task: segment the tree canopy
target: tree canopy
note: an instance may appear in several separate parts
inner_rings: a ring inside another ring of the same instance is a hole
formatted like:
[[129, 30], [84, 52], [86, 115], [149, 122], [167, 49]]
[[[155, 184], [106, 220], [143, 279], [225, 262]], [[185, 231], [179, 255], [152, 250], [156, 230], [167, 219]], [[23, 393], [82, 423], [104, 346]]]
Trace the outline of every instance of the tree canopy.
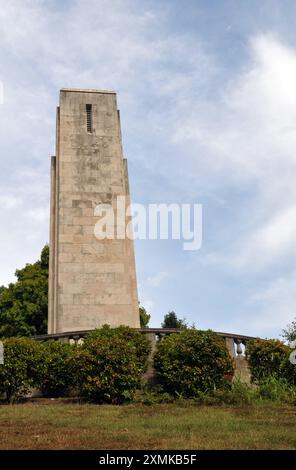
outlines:
[[187, 328], [187, 324], [185, 319], [179, 319], [174, 311], [170, 311], [164, 316], [164, 320], [162, 324], [161, 323], [162, 328], [174, 328], [185, 329]]
[[139, 306], [140, 324], [141, 328], [148, 328], [149, 324], [149, 323], [151, 316], [146, 310], [143, 306]]
[[19, 336], [27, 336], [47, 333], [48, 291], [48, 278], [49, 248], [47, 244], [42, 250], [40, 258], [38, 261], [32, 264], [27, 264], [24, 268], [16, 270], [15, 274], [17, 279], [15, 283], [11, 283], [6, 287], [0, 286], [0, 337]]
[[282, 335], [289, 343], [291, 343], [296, 340], [296, 317], [291, 323], [287, 325], [286, 329], [283, 330]]

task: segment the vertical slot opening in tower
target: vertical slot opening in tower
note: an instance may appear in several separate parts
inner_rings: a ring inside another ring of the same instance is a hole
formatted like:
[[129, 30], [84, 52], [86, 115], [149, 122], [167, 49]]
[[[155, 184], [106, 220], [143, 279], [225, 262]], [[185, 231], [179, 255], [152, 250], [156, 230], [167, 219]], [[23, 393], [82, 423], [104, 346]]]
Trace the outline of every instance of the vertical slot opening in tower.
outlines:
[[87, 124], [87, 132], [91, 133], [92, 131], [92, 105], [90, 104], [86, 104], [86, 108]]

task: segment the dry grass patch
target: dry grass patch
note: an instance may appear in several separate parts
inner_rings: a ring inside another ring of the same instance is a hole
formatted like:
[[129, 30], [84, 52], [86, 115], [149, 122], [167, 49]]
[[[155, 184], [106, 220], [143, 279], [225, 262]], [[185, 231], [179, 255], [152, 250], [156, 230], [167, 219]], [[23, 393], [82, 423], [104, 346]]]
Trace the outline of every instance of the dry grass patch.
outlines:
[[0, 449], [7, 449], [296, 449], [296, 434], [295, 409], [287, 407], [264, 406], [248, 407], [201, 407], [192, 405], [182, 406], [175, 404], [161, 404], [150, 406], [139, 404], [124, 406], [77, 404], [71, 404], [57, 401], [53, 402], [43, 400], [41, 404], [37, 402], [14, 405], [0, 405]]

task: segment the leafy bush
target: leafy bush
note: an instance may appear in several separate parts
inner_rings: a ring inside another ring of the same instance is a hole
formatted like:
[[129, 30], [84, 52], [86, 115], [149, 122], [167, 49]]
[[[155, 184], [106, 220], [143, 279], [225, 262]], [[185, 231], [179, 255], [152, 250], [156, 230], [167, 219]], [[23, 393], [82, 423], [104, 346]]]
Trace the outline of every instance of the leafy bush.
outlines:
[[141, 393], [139, 399], [140, 403], [150, 406], [152, 405], [166, 403], [172, 403], [176, 401], [176, 397], [175, 397], [168, 393], [164, 391], [162, 387], [158, 384], [151, 388], [144, 388], [144, 389]]
[[190, 397], [195, 397], [201, 391], [208, 391], [223, 387], [225, 382], [224, 375], [233, 373], [233, 362], [229, 354], [223, 338], [211, 331], [200, 331], [193, 329], [189, 329], [179, 333], [177, 333], [166, 336], [159, 344], [154, 359], [154, 365], [160, 381], [164, 388], [164, 390], [177, 396]]
[[135, 391], [140, 386], [142, 374], [146, 369], [148, 362], [148, 356], [150, 349], [149, 341], [142, 335], [138, 332], [126, 327], [111, 328], [105, 325], [101, 329], [97, 329], [88, 336], [77, 352], [78, 381], [81, 393], [86, 398], [96, 402], [120, 403], [132, 399]]
[[247, 353], [248, 361], [251, 371], [252, 381], [257, 383], [269, 376], [275, 376], [288, 379], [289, 369], [292, 374], [292, 368], [289, 368], [287, 363], [291, 350], [285, 344], [278, 340], [264, 340], [259, 339], [248, 342]]
[[282, 362], [280, 366], [280, 376], [284, 378], [291, 385], [292, 385], [296, 386], [296, 365], [291, 363], [290, 360], [290, 354], [292, 353], [292, 349], [289, 348], [289, 350], [286, 356]]
[[254, 404], [256, 400], [257, 396], [256, 389], [247, 383], [242, 382], [240, 379], [236, 378], [233, 382], [231, 389], [228, 393], [228, 396], [224, 398], [224, 403], [241, 406]]
[[23, 398], [28, 392], [31, 387], [34, 386], [40, 362], [40, 344], [33, 340], [28, 338], [14, 338], [16, 337], [3, 340], [4, 348], [4, 364], [0, 366], [0, 394], [4, 394], [7, 400], [11, 402]]
[[263, 400], [267, 400], [275, 402], [284, 403], [291, 403], [295, 402], [296, 395], [296, 391], [295, 387], [291, 386], [288, 381], [284, 378], [277, 377], [273, 375], [270, 375], [259, 381], [258, 386], [258, 396]]
[[214, 391], [209, 394], [205, 394], [202, 398], [202, 395], [197, 398], [204, 401], [200, 402], [207, 405], [233, 405], [237, 406], [250, 405], [257, 403], [257, 390], [254, 388], [255, 387], [243, 382], [239, 379], [235, 378], [230, 388], [228, 389], [219, 389]]
[[209, 393], [202, 393], [201, 391], [195, 399], [195, 403], [206, 405], [232, 405], [236, 406], [251, 405], [257, 405], [268, 402], [280, 404], [296, 404], [296, 388], [290, 385], [287, 380], [273, 376], [269, 376], [261, 380], [256, 386], [245, 383], [236, 378], [233, 382], [230, 390], [222, 389], [216, 390]]
[[147, 368], [148, 364], [148, 358], [151, 348], [150, 342], [144, 335], [133, 329], [129, 327], [123, 325], [116, 328], [112, 328], [107, 325], [105, 325], [101, 328], [96, 329], [89, 333], [84, 342], [85, 347], [86, 346], [95, 339], [110, 338], [111, 342], [114, 337], [120, 338], [130, 344], [134, 349], [136, 356], [136, 360], [139, 367], [143, 374]]
[[41, 344], [41, 350], [40, 365], [38, 368], [38, 372], [35, 383], [45, 397], [60, 397], [66, 395], [71, 387], [75, 385], [76, 371], [76, 367], [73, 354], [75, 347], [69, 344], [56, 341], [49, 341]]

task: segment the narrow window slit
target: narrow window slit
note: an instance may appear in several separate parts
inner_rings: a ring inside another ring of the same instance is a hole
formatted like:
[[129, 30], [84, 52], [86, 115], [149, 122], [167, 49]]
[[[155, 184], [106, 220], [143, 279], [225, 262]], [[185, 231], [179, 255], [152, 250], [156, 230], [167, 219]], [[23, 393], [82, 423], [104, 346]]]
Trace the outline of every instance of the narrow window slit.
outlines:
[[86, 104], [86, 108], [87, 126], [87, 132], [91, 133], [92, 131], [92, 105], [90, 104]]

